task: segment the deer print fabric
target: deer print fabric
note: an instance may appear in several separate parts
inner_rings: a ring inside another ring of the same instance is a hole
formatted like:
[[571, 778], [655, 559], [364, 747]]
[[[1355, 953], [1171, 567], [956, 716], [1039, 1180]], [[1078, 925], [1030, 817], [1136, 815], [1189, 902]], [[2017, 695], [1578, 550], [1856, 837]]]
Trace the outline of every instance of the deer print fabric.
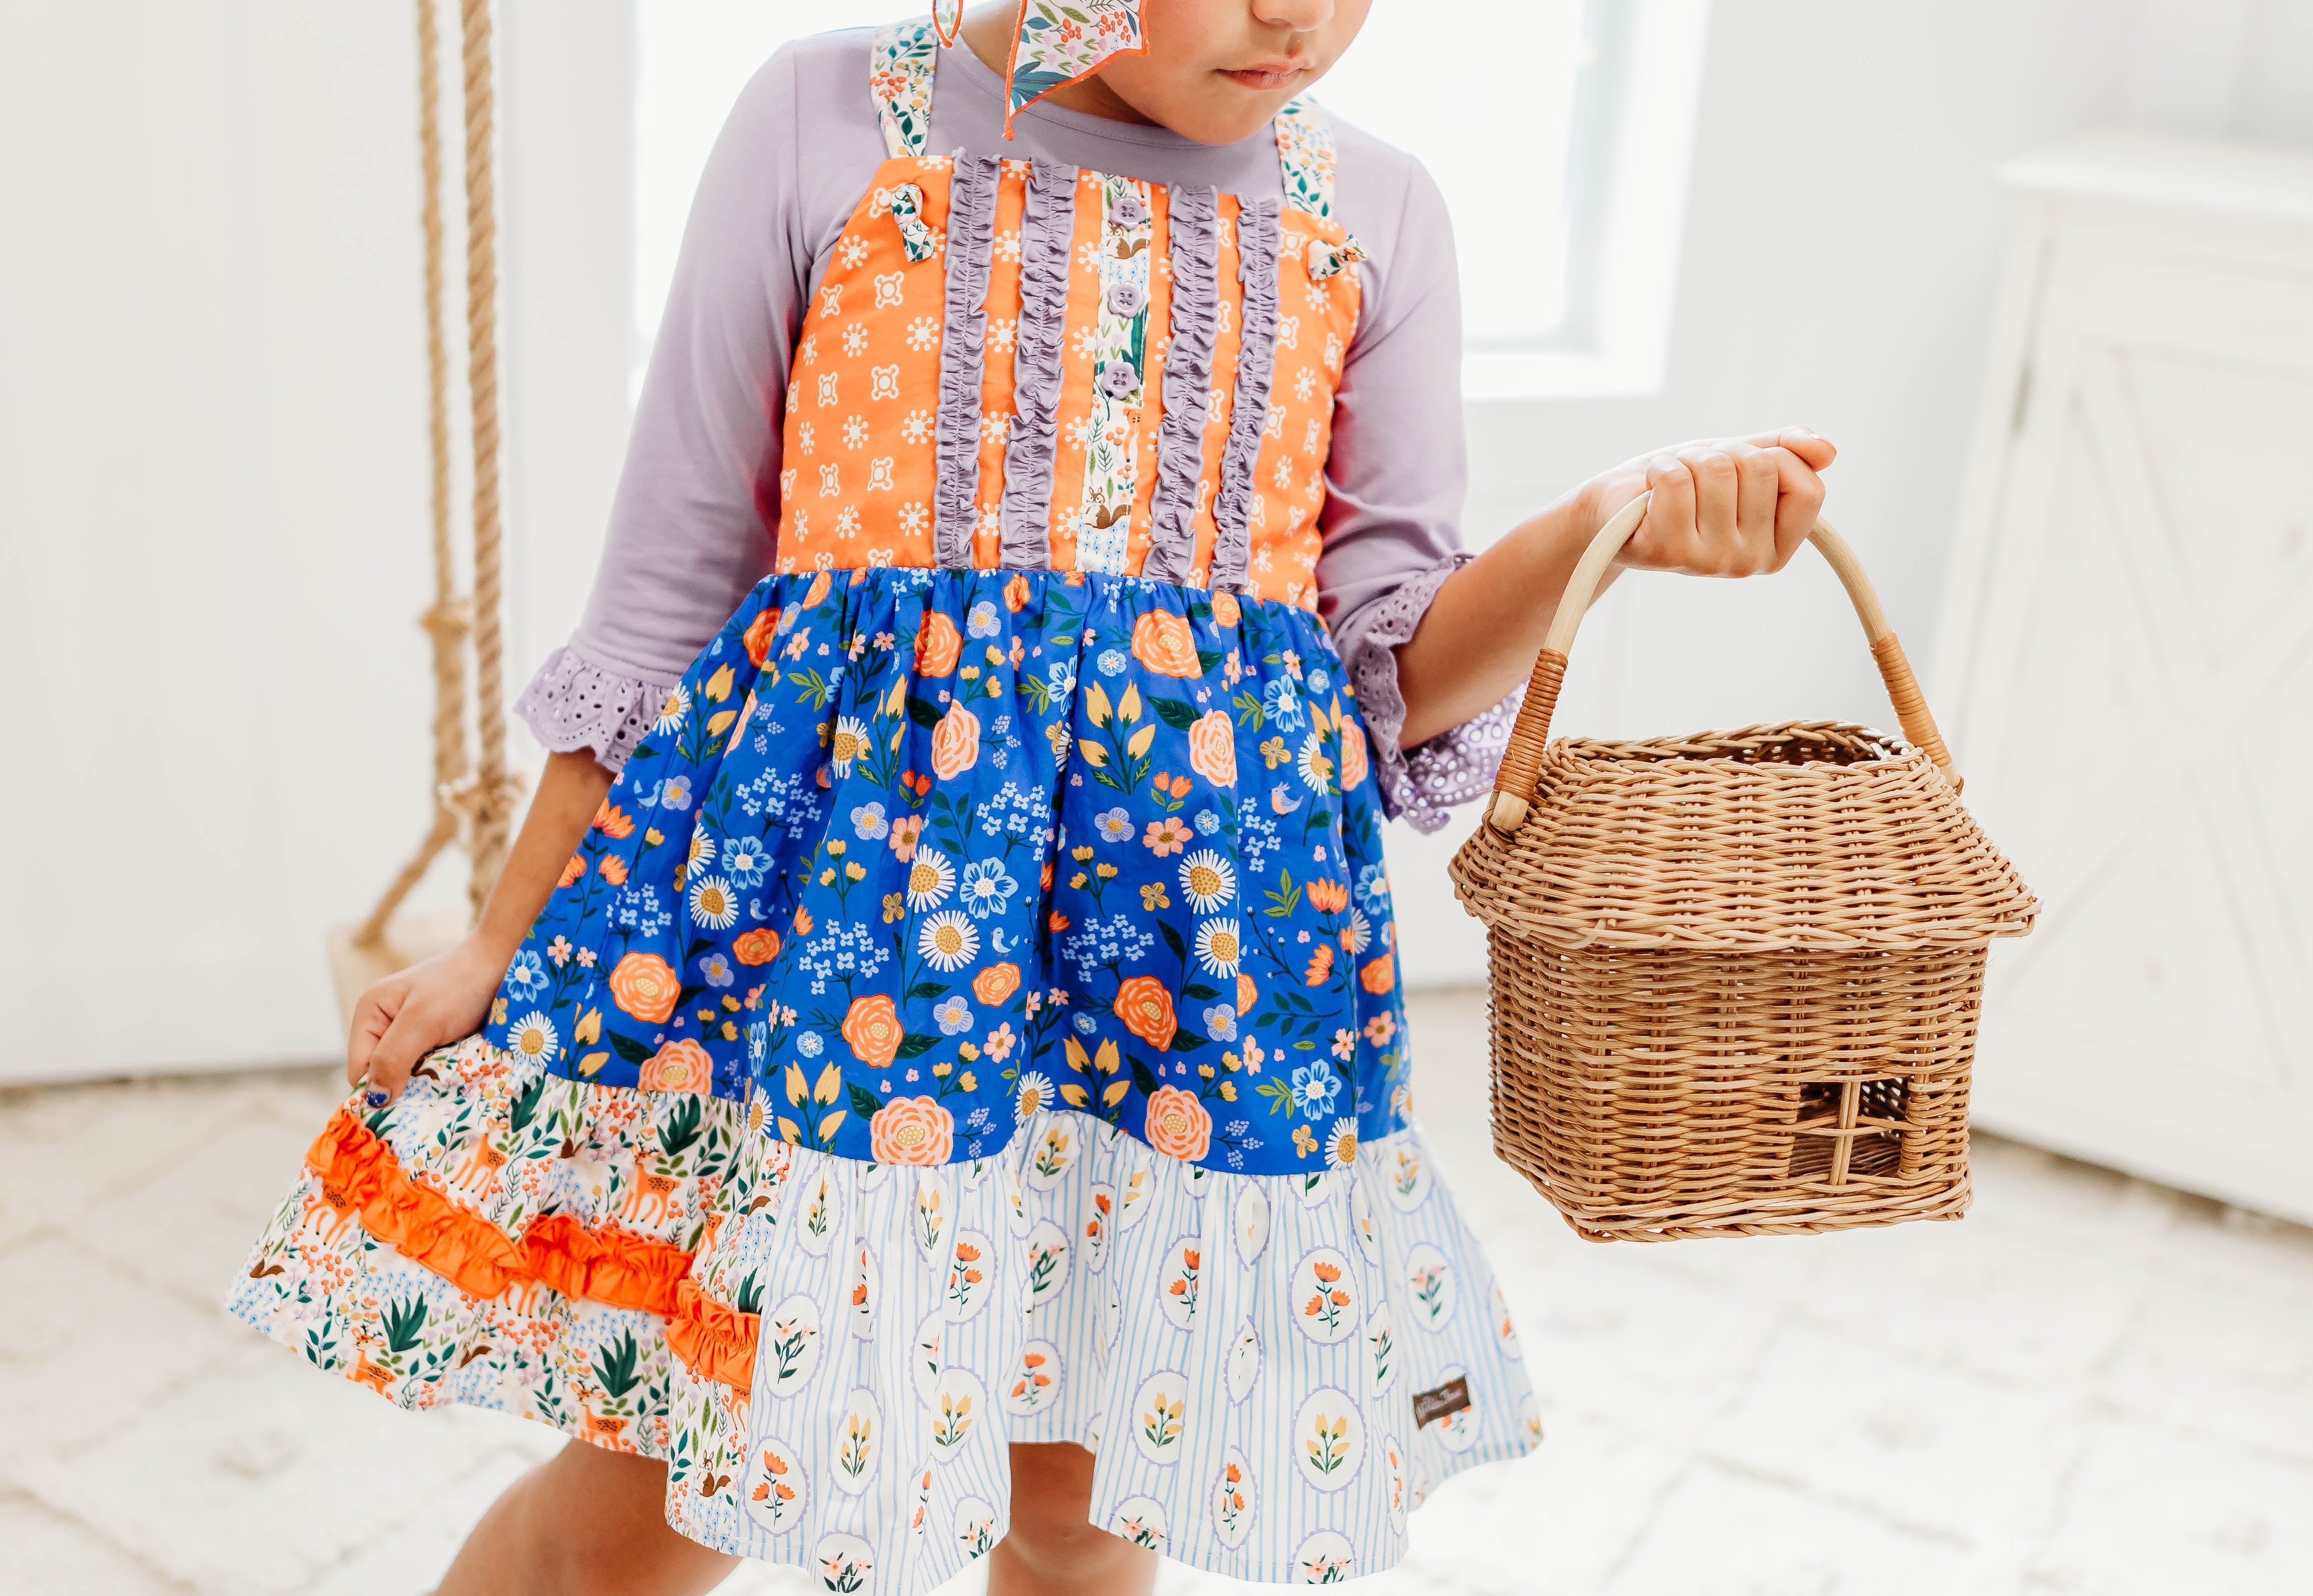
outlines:
[[668, 1403], [677, 1375], [664, 1326], [705, 1231], [711, 1201], [740, 1145], [743, 1115], [735, 1105], [695, 1092], [623, 1090], [570, 1081], [475, 1037], [429, 1056], [390, 1109], [368, 1109], [357, 1094], [321, 1133], [300, 1179], [254, 1249], [227, 1301], [230, 1311], [324, 1369], [339, 1372], [409, 1409], [457, 1402], [510, 1412], [614, 1449], [663, 1456], [671, 1440]]

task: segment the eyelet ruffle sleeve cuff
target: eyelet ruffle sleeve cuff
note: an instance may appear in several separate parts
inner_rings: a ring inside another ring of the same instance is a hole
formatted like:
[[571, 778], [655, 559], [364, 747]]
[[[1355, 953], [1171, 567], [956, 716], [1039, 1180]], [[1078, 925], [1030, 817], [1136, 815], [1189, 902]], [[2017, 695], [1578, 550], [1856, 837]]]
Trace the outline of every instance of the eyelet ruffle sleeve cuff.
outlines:
[[514, 708], [542, 747], [556, 753], [591, 749], [598, 763], [615, 776], [655, 723], [673, 685], [610, 671], [591, 663], [567, 647], [556, 648], [516, 700]]
[[1385, 813], [1429, 834], [1443, 828], [1451, 807], [1484, 795], [1491, 788], [1523, 697], [1522, 685], [1492, 707], [1408, 750], [1399, 741], [1406, 711], [1398, 680], [1395, 648], [1411, 640], [1444, 581], [1475, 557], [1458, 550], [1360, 611], [1337, 633], [1337, 645], [1357, 688]]

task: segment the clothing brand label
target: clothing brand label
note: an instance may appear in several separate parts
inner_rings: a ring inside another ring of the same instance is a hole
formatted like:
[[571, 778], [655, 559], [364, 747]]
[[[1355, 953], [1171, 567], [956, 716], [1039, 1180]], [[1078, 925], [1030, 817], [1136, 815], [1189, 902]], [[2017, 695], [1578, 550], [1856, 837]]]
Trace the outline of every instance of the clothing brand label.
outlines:
[[1466, 1376], [1458, 1376], [1447, 1383], [1429, 1390], [1415, 1392], [1412, 1399], [1417, 1429], [1435, 1420], [1447, 1416], [1470, 1406]]

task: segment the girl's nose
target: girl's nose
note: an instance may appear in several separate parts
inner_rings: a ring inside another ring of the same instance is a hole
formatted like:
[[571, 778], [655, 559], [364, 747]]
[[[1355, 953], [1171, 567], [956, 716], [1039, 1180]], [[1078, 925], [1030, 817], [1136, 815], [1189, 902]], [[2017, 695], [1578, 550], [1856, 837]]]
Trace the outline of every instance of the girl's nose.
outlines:
[[1252, 0], [1253, 13], [1256, 21], [1268, 26], [1287, 28], [1297, 32], [1312, 31], [1332, 19], [1336, 8], [1333, 0]]

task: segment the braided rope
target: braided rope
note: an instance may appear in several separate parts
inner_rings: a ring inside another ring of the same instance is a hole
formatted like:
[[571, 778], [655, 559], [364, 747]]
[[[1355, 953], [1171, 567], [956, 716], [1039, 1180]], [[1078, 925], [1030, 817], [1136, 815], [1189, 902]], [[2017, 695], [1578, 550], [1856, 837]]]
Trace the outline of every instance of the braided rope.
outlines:
[[453, 800], [471, 822], [467, 842], [472, 867], [469, 899], [477, 918], [504, 865], [520, 785], [507, 769], [500, 612], [502, 565], [497, 353], [494, 159], [494, 99], [490, 0], [462, 0], [466, 158], [469, 366], [473, 452], [474, 641], [479, 759], [471, 787], [460, 789]]
[[418, 0], [420, 55], [420, 144], [423, 186], [422, 215], [428, 375], [428, 437], [431, 469], [431, 516], [435, 572], [435, 604], [420, 619], [431, 636], [435, 670], [435, 778], [438, 787], [465, 776], [470, 761], [463, 726], [464, 693], [463, 647], [471, 624], [471, 611], [455, 592], [451, 499], [452, 467], [447, 401], [448, 368], [444, 311], [444, 267], [439, 94], [439, 39], [434, 0]]
[[[357, 946], [378, 948], [389, 920], [445, 846], [463, 834], [471, 863], [470, 905], [477, 918], [503, 866], [520, 784], [507, 771], [499, 613], [501, 573], [495, 318], [496, 292], [491, 36], [488, 0], [465, 0], [462, 13], [467, 194], [469, 366], [474, 454], [475, 592], [471, 601], [456, 593], [453, 542], [439, 77], [440, 40], [434, 0], [417, 0], [428, 405], [435, 601], [418, 618], [431, 639], [435, 677], [434, 757], [435, 815], [428, 832], [355, 935]], [[475, 646], [481, 768], [472, 770], [465, 733], [465, 648], [470, 636]]]

